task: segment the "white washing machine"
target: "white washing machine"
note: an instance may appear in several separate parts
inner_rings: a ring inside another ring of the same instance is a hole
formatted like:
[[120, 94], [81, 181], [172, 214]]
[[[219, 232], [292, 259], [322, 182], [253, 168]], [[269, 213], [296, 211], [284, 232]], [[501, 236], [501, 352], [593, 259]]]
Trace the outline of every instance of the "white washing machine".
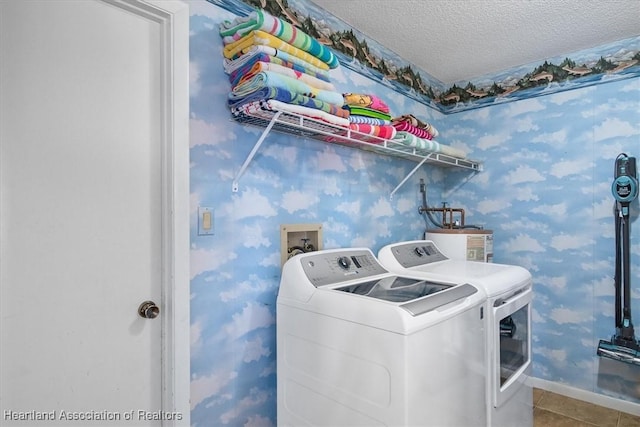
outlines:
[[486, 422], [485, 390], [486, 386], [483, 312], [486, 296], [482, 290], [458, 280], [426, 280], [414, 274], [395, 275], [383, 268], [368, 248], [325, 250], [297, 255], [288, 260], [283, 267], [277, 302], [277, 418], [278, 426], [484, 426]]
[[531, 368], [531, 320], [532, 278], [529, 271], [519, 266], [460, 260], [453, 260], [446, 257], [431, 240], [417, 240], [389, 245], [382, 248], [378, 254], [379, 261], [386, 269], [397, 274], [416, 274], [428, 280], [451, 280], [469, 283], [484, 290], [487, 295], [488, 326], [486, 330], [487, 389], [486, 393], [488, 426], [513, 426], [524, 427], [533, 425], [532, 388], [528, 380]]

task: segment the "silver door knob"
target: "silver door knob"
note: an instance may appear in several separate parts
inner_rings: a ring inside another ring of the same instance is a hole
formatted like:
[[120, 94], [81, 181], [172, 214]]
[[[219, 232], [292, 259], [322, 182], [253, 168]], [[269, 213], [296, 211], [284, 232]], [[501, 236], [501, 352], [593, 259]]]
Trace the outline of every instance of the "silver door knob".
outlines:
[[152, 301], [145, 301], [139, 306], [138, 311], [139, 316], [149, 319], [154, 319], [159, 315], [160, 311], [159, 307]]

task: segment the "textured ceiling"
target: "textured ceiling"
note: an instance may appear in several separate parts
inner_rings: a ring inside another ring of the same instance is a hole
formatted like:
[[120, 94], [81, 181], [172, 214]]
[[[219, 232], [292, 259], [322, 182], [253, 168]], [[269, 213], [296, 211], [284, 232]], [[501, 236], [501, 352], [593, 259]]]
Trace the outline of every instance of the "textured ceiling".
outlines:
[[445, 84], [468, 80], [520, 66], [598, 46], [640, 35], [640, 0], [311, 0], [317, 5]]

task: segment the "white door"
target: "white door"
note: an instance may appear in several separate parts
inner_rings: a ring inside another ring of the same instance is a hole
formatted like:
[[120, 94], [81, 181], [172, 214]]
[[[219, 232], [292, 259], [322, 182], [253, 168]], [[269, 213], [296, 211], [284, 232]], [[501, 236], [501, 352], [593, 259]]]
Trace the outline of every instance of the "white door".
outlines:
[[[0, 1], [0, 334], [0, 425], [37, 425], [40, 418], [47, 425], [88, 425], [91, 418], [96, 425], [161, 425], [161, 420], [188, 419], [188, 414], [166, 407], [168, 388], [173, 387], [171, 376], [173, 324], [175, 301], [170, 299], [173, 285], [175, 253], [188, 248], [176, 248], [173, 212], [175, 169], [169, 114], [173, 100], [168, 92], [167, 37], [165, 25], [149, 13], [146, 5], [88, 0], [86, 1]], [[138, 307], [145, 301], [153, 301], [161, 312], [154, 320], [139, 316]]]

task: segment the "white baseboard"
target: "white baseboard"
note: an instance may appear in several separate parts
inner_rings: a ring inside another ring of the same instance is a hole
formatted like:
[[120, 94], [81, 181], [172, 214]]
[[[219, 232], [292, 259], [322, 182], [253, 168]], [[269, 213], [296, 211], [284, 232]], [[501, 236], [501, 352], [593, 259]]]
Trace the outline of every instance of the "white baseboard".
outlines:
[[640, 404], [619, 399], [581, 389], [574, 388], [563, 384], [533, 377], [529, 377], [530, 386], [537, 388], [594, 404], [634, 415], [640, 416]]

